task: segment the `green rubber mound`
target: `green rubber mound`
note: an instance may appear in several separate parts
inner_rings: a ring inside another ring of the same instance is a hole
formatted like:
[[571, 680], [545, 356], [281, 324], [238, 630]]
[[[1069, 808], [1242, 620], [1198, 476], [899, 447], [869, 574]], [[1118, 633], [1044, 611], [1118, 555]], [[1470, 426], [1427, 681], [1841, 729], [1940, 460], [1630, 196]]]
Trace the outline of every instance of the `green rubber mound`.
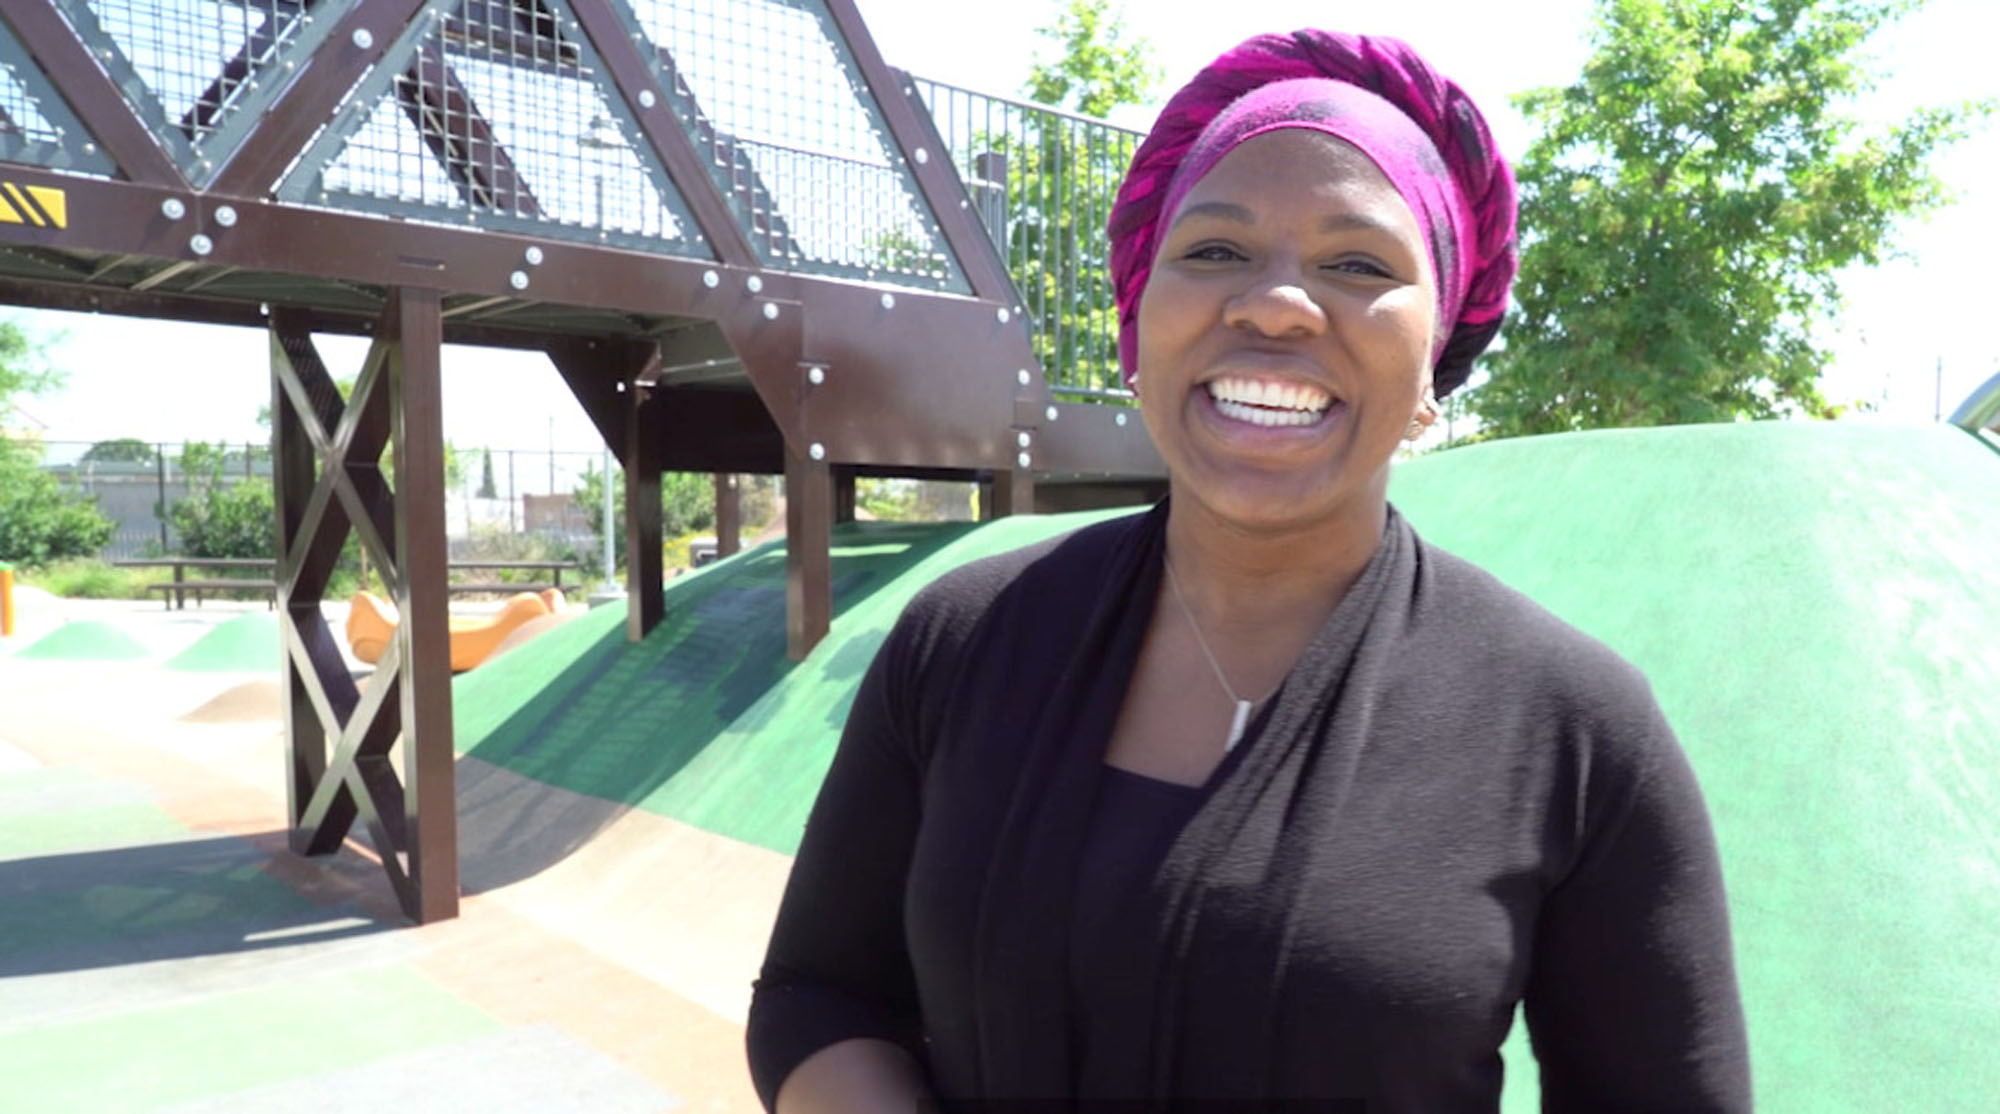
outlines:
[[781, 542], [751, 550], [669, 584], [664, 622], [639, 646], [626, 642], [623, 608], [604, 608], [562, 626], [454, 681], [455, 724], [460, 750], [551, 784], [658, 812], [728, 836], [792, 854], [862, 673], [908, 599], [940, 572], [981, 556], [1012, 549], [1105, 517], [1101, 513], [1012, 519], [974, 525], [842, 524], [832, 538], [835, 617], [830, 634], [803, 663], [789, 663], [785, 653], [785, 555]]
[[[1429, 456], [1399, 468], [1391, 495], [1425, 538], [1478, 563], [1616, 649], [1645, 670], [1701, 778], [1717, 830], [1730, 892], [1760, 1108], [1775, 1111], [1992, 1111], [2000, 1082], [2000, 696], [2000, 454], [1952, 427], [1913, 428], [1787, 423], [1608, 432], [1491, 443]], [[1508, 1111], [1534, 1110], [1531, 1088], [1510, 1087]]]
[[112, 623], [94, 620], [79, 620], [64, 623], [13, 656], [24, 659], [63, 661], [114, 661], [140, 659], [151, 656], [151, 652], [135, 638]]
[[[1728, 876], [1760, 1109], [1851, 1114], [1902, 1109], [1986, 1114], [2000, 1080], [2000, 772], [2000, 453], [1958, 429], [1771, 423], [1577, 434], [1491, 443], [1428, 456], [1398, 467], [1391, 496], [1426, 539], [1474, 561], [1624, 654], [1646, 672], [1702, 777]], [[784, 660], [783, 549], [771, 546], [728, 560], [670, 587], [666, 622], [640, 646], [624, 642], [622, 608], [589, 615], [455, 681], [460, 749], [556, 785], [641, 807], [788, 854], [793, 851], [860, 675], [908, 597], [944, 569], [1094, 521], [1102, 514], [1004, 520], [976, 527], [843, 526], [835, 534], [836, 619], [830, 637], [797, 667]], [[1507, 1049], [1507, 1114], [1538, 1108], [1532, 1061], [1519, 1025]]]
[[280, 664], [281, 645], [276, 614], [267, 613], [246, 613], [216, 626], [165, 663], [165, 668], [182, 671], [207, 672], [274, 671]]

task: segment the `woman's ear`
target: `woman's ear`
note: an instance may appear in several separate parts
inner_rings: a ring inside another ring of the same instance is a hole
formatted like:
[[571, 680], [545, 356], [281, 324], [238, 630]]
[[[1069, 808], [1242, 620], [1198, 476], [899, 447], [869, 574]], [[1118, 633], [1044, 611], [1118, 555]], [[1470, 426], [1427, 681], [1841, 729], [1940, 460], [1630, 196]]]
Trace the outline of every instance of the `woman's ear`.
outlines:
[[1405, 441], [1415, 441], [1437, 420], [1441, 412], [1441, 405], [1434, 392], [1433, 386], [1427, 382], [1422, 397], [1406, 430]]

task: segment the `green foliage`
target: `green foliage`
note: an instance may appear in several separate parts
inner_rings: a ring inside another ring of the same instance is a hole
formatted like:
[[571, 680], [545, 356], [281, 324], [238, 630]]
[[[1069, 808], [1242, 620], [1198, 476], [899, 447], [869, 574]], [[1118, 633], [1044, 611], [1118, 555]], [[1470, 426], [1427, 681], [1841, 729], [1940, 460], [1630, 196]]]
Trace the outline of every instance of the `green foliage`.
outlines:
[[[664, 539], [713, 529], [714, 524], [713, 476], [706, 473], [667, 472], [662, 474], [661, 493]], [[603, 474], [594, 464], [588, 466], [573, 494], [574, 504], [585, 518], [594, 537], [602, 539]], [[615, 541], [618, 547], [614, 554], [615, 563], [623, 563], [626, 526], [623, 468], [612, 475]], [[596, 556], [601, 561], [601, 549]]]
[[41, 469], [39, 446], [0, 437], [0, 558], [32, 567], [67, 558], [93, 554], [110, 540], [116, 525], [97, 510], [95, 500], [63, 493], [54, 477]]
[[156, 463], [156, 450], [154, 445], [134, 438], [121, 438], [95, 442], [80, 458], [85, 463], [122, 463], [152, 465]]
[[27, 582], [58, 597], [80, 599], [133, 599], [142, 597], [146, 584], [171, 578], [167, 569], [128, 569], [115, 567], [98, 558], [86, 557], [55, 561], [32, 573]]
[[[110, 539], [116, 526], [96, 509], [94, 500], [67, 494], [41, 466], [42, 452], [39, 443], [0, 436], [0, 558], [32, 567], [67, 558], [92, 554]], [[51, 392], [61, 386], [64, 376], [45, 362], [45, 342], [30, 335], [13, 321], [0, 322], [0, 431], [8, 424], [16, 397]]]
[[497, 498], [497, 492], [490, 449], [482, 449], [481, 454], [481, 478], [479, 486], [475, 494], [477, 498], [488, 499]]
[[[981, 137], [983, 149], [1005, 156], [1007, 168], [1007, 255], [1035, 329], [1035, 355], [1057, 384], [1109, 390], [1122, 386], [1117, 359], [1115, 301], [1109, 278], [1109, 245], [1104, 230], [1117, 189], [1138, 140], [1125, 131], [1054, 116], [1032, 118], [1015, 134]], [[1146, 100], [1158, 79], [1147, 41], [1132, 36], [1106, 0], [1072, 0], [1055, 24], [1037, 32], [1058, 54], [1037, 61], [1023, 90], [1034, 101], [1095, 117]]]
[[863, 477], [856, 480], [856, 502], [858, 509], [874, 520], [885, 521], [913, 521], [919, 518], [917, 482], [913, 480], [894, 478], [875, 478]]
[[1143, 103], [1160, 77], [1147, 40], [1131, 35], [1120, 12], [1114, 12], [1108, 0], [1071, 0], [1055, 23], [1035, 30], [1053, 56], [1038, 53], [1024, 90], [1029, 100], [1100, 118], [1118, 107]]
[[189, 494], [169, 508], [168, 520], [179, 538], [182, 552], [189, 556], [224, 558], [268, 558], [274, 556], [276, 523], [274, 493], [268, 480], [250, 479], [232, 483], [223, 476], [228, 453], [224, 443], [185, 442], [179, 465], [190, 486]]
[[1545, 130], [1518, 166], [1524, 243], [1515, 314], [1488, 381], [1471, 398], [1488, 432], [1503, 436], [1597, 427], [1717, 421], [1785, 414], [1835, 415], [1817, 383], [1828, 356], [1813, 334], [1840, 306], [1837, 271], [1852, 264], [1874, 264], [1890, 254], [1897, 220], [1939, 205], [1944, 191], [1926, 166], [1932, 151], [1960, 136], [1986, 106], [1925, 110], [1880, 134], [1864, 134], [1846, 110], [1873, 82], [1862, 48], [1876, 31], [1915, 5], [1901, 0], [1600, 0], [1591, 58], [1577, 83], [1527, 93], [1518, 103]]
[[46, 341], [32, 336], [15, 321], [0, 321], [0, 428], [8, 424], [12, 404], [17, 396], [38, 396], [58, 389], [66, 379], [63, 373], [46, 363]]

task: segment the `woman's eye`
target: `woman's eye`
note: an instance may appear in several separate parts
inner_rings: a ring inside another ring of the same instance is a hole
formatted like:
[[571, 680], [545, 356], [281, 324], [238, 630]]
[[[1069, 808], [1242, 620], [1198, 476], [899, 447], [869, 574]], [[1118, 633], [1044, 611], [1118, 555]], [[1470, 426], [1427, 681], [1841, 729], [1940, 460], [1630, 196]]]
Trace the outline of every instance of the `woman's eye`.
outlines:
[[1329, 270], [1350, 274], [1381, 278], [1393, 277], [1391, 271], [1385, 266], [1373, 260], [1364, 258], [1350, 258], [1340, 260], [1328, 265]]
[[1237, 261], [1246, 257], [1232, 247], [1222, 244], [1201, 244], [1192, 249], [1184, 257], [1188, 259], [1220, 262]]

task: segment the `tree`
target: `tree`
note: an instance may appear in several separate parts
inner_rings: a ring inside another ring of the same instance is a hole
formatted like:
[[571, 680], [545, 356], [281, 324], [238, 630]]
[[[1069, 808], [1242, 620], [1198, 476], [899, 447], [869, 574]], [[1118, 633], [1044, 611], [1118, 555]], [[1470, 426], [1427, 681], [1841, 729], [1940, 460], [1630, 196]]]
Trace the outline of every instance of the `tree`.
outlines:
[[[1033, 117], [1016, 134], [982, 137], [984, 149], [1004, 156], [1007, 166], [1007, 253], [1028, 314], [1036, 327], [1034, 343], [1038, 360], [1055, 382], [1103, 390], [1122, 386], [1116, 352], [1115, 297], [1109, 282], [1109, 245], [1104, 230], [1116, 191], [1139, 139], [1130, 132], [1053, 115]], [[1146, 40], [1130, 35], [1108, 0], [1071, 0], [1055, 23], [1036, 31], [1054, 54], [1037, 58], [1023, 90], [1032, 101], [1098, 118], [1121, 106], [1143, 103], [1159, 77]]]
[[1862, 50], [1873, 34], [1922, 0], [1599, 0], [1591, 58], [1575, 84], [1526, 93], [1517, 103], [1544, 130], [1517, 167], [1524, 238], [1516, 313], [1490, 363], [1492, 377], [1470, 397], [1488, 433], [1501, 436], [1590, 428], [1838, 413], [1817, 388], [1827, 357], [1814, 332], [1840, 308], [1839, 269], [1891, 255], [1897, 220], [1939, 205], [1945, 196], [1926, 159], [1989, 106], [1924, 110], [1878, 134], [1865, 134], [1847, 110], [1874, 83]]
[[122, 463], [152, 465], [156, 464], [156, 450], [152, 444], [132, 438], [120, 438], [95, 442], [82, 456], [80, 461], [88, 463]]
[[482, 449], [481, 480], [475, 496], [482, 499], [492, 499], [497, 498], [497, 492], [490, 449]]
[[189, 494], [170, 507], [167, 518], [179, 538], [181, 551], [188, 556], [223, 558], [268, 558], [274, 556], [276, 523], [274, 491], [270, 482], [253, 479], [236, 482], [224, 480], [228, 449], [224, 443], [186, 442], [178, 464], [190, 487]]
[[41, 468], [42, 449], [38, 441], [11, 437], [5, 431], [12, 418], [16, 398], [47, 393], [61, 387], [64, 376], [45, 361], [46, 341], [31, 336], [14, 321], [0, 322], [0, 559], [36, 566], [64, 558], [91, 555], [110, 540], [116, 525], [97, 510], [94, 500], [64, 493], [55, 479]]
[[[713, 477], [706, 473], [664, 472], [661, 477], [663, 538], [672, 539], [692, 532], [712, 529], [715, 523]], [[587, 522], [592, 533], [602, 545], [603, 473], [594, 465], [588, 465], [572, 495], [573, 502]], [[623, 472], [622, 467], [612, 474], [613, 527], [619, 547], [615, 552], [616, 560], [622, 562], [626, 523]]]

